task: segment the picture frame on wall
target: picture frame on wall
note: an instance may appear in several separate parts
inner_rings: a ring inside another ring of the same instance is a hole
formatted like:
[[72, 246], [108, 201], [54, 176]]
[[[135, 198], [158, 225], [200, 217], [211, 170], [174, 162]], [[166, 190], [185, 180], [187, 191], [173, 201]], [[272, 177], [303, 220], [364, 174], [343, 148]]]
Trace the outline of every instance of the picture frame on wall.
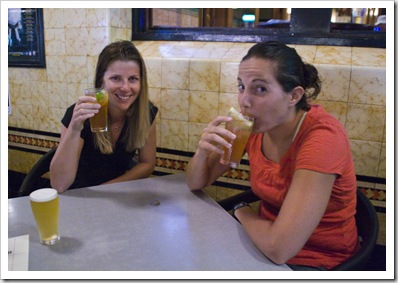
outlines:
[[8, 67], [22, 67], [45, 68], [46, 66], [45, 58], [44, 39], [43, 16], [43, 8], [8, 8]]

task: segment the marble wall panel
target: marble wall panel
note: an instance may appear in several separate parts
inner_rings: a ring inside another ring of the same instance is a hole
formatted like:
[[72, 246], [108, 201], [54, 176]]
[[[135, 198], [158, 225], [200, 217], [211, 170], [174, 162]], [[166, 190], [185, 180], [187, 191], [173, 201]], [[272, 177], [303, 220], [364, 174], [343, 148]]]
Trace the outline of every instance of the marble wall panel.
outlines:
[[193, 152], [195, 152], [196, 151], [198, 147], [198, 143], [200, 139], [204, 129], [206, 128], [208, 124], [204, 123], [197, 123], [189, 122], [188, 137], [188, 151]]
[[218, 115], [227, 115], [228, 112], [231, 107], [233, 107], [237, 109], [238, 110], [240, 110], [240, 107], [238, 101], [238, 94], [237, 92], [235, 93], [220, 93], [219, 107], [218, 112], [219, 112]]
[[[383, 132], [385, 125], [385, 121], [386, 115], [384, 106], [371, 105], [357, 104], [348, 104], [347, 117], [346, 124], [345, 124], [348, 135], [350, 139], [359, 140], [381, 142], [383, 137]], [[380, 151], [377, 153], [380, 154]]]
[[351, 65], [352, 61], [352, 59], [351, 48], [349, 47], [323, 46], [318, 46], [316, 52], [315, 58], [314, 60], [314, 64], [321, 64], [342, 65]]
[[47, 78], [48, 82], [61, 82], [65, 80], [66, 76], [66, 70], [65, 66], [66, 60], [66, 56], [46, 56], [46, 58]]
[[321, 92], [318, 96], [318, 99], [323, 100], [348, 102], [348, 94], [350, 82], [351, 70], [351, 66], [329, 65], [319, 64], [315, 66], [318, 71], [321, 78], [322, 84]]
[[112, 23], [110, 20], [110, 13], [115, 10], [113, 9], [105, 9], [87, 8], [89, 9], [85, 9], [85, 26], [88, 27], [105, 27], [109, 25], [112, 26], [118, 26], [113, 24], [112, 24], [116, 19], [112, 20]]
[[379, 142], [375, 142], [359, 140], [352, 140], [351, 138], [350, 142], [354, 163], [355, 171], [357, 175], [374, 176], [378, 176], [379, 165], [380, 161], [381, 143]]
[[86, 58], [87, 60], [87, 56], [68, 56], [66, 62], [65, 61], [66, 75], [66, 82], [71, 83], [83, 83], [87, 84], [88, 82], [87, 63]]
[[232, 92], [230, 93], [238, 92], [237, 84], [237, 80], [239, 68], [239, 62], [221, 61], [220, 70], [220, 92]]
[[162, 89], [160, 95], [160, 102], [161, 116], [160, 114], [161, 119], [165, 119], [177, 121], [188, 121], [189, 101], [189, 92], [190, 91], [186, 90]]
[[317, 51], [317, 46], [305, 45], [297, 45], [293, 46], [304, 62], [308, 63], [313, 64], [315, 60], [315, 56]]
[[161, 77], [162, 75], [161, 84], [163, 88], [175, 89], [188, 90], [190, 85], [189, 66], [189, 61], [182, 59], [162, 59], [161, 70]]
[[45, 25], [45, 29], [63, 29], [65, 26], [64, 13], [64, 9], [60, 9], [54, 8], [56, 9], [43, 9], [43, 16]]
[[342, 102], [328, 101], [316, 100], [315, 103], [323, 106], [325, 110], [339, 120], [344, 127], [346, 123], [346, 121], [348, 107], [346, 103]]
[[162, 85], [162, 81], [161, 76], [162, 72], [161, 71], [162, 62], [160, 58], [144, 58], [145, 63], [147, 71], [148, 87], [153, 87], [160, 88]]
[[386, 105], [386, 73], [385, 68], [373, 67], [353, 66], [352, 71], [350, 83], [349, 96], [349, 102], [356, 103], [371, 104], [382, 105]]
[[160, 131], [161, 147], [164, 148], [177, 150], [188, 151], [188, 122], [182, 121], [170, 120], [162, 119], [160, 123]]
[[46, 55], [62, 55], [66, 54], [65, 35], [65, 30], [62, 28], [55, 28], [51, 29], [47, 28], [46, 30], [45, 28], [45, 51]]
[[66, 55], [75, 56], [86, 56], [88, 51], [89, 51], [88, 40], [88, 29], [84, 27], [80, 28], [81, 27], [68, 27], [66, 28], [65, 29], [65, 53]]
[[386, 65], [386, 50], [384, 49], [371, 48], [361, 47], [353, 47], [352, 50], [352, 65], [357, 66], [364, 66], [381, 67], [385, 67]]
[[210, 123], [214, 118], [218, 116], [219, 100], [219, 93], [217, 92], [193, 91], [191, 91], [189, 97], [189, 121], [199, 123]]
[[220, 83], [220, 60], [212, 60], [210, 59], [202, 60], [190, 59], [190, 90], [211, 91], [219, 91]]
[[67, 9], [62, 9], [64, 12], [64, 19], [65, 27], [69, 27], [78, 28], [87, 27], [88, 25], [86, 21], [86, 10], [88, 9], [76, 8], [69, 8]]

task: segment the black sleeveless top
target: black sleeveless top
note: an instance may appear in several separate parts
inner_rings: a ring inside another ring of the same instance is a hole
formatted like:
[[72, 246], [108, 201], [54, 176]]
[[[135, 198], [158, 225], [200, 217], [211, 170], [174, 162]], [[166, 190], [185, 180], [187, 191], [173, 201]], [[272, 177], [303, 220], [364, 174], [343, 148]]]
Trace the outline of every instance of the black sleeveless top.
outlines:
[[[129, 152], [125, 150], [125, 145], [122, 140], [127, 128], [127, 123], [125, 123], [116, 144], [112, 154], [102, 154], [99, 149], [94, 146], [94, 135], [91, 131], [90, 126], [89, 119], [87, 119], [81, 132], [81, 137], [84, 141], [84, 145], [81, 154], [76, 177], [73, 183], [69, 188], [70, 189], [99, 185], [105, 182], [115, 178], [125, 173], [131, 167], [133, 158], [135, 155], [137, 150]], [[75, 105], [75, 103], [66, 110], [65, 115], [61, 121], [64, 126], [68, 127], [70, 123]], [[158, 111], [158, 108], [150, 102], [149, 104], [150, 110], [150, 122], [152, 125]]]

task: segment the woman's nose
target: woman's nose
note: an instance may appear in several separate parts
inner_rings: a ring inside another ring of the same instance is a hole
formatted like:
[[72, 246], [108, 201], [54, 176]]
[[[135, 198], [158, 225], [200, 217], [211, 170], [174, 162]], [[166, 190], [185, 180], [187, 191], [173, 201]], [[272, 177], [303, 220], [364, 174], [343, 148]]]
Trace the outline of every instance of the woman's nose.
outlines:
[[130, 89], [130, 88], [128, 80], [124, 80], [120, 83], [122, 84], [120, 88], [122, 89], [120, 90], [127, 91]]
[[239, 98], [240, 104], [242, 108], [244, 107], [246, 108], [251, 106], [251, 101], [250, 96], [247, 90], [245, 89], [244, 91], [239, 94]]

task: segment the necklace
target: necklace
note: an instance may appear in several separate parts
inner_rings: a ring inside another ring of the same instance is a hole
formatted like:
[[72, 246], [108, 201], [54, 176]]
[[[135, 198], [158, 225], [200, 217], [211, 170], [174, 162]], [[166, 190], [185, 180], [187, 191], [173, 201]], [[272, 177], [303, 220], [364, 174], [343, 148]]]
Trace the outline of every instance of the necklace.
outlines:
[[304, 112], [302, 116], [299, 121], [298, 126], [297, 124], [296, 129], [294, 135], [292, 139], [293, 142], [300, 128], [303, 121], [306, 116], [307, 112]]

